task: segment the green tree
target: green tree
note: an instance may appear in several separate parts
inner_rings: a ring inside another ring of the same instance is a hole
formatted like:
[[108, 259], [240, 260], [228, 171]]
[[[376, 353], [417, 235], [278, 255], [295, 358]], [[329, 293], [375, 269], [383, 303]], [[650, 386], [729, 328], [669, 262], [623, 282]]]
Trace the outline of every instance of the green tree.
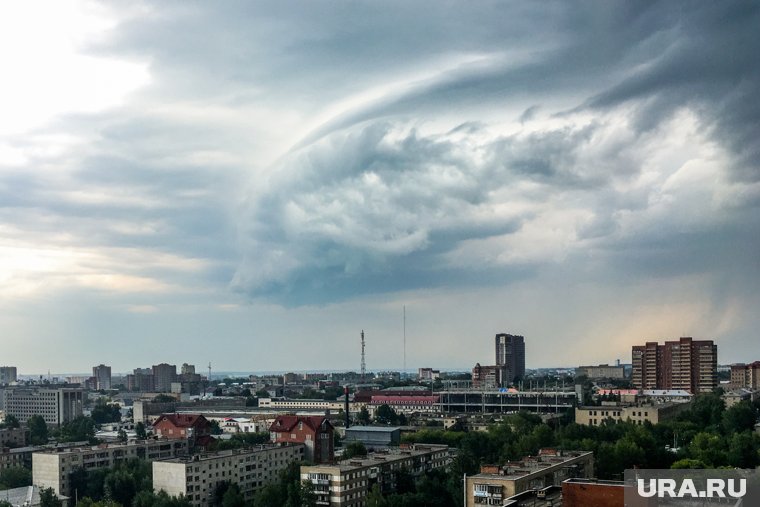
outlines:
[[383, 424], [398, 424], [399, 417], [395, 410], [388, 405], [384, 404], [379, 406], [376, 412], [376, 419], [378, 423]]
[[143, 440], [147, 438], [147, 434], [145, 424], [141, 421], [135, 425], [135, 431], [137, 440], [138, 439]]
[[343, 455], [342, 455], [344, 459], [347, 459], [358, 456], [366, 456], [368, 452], [365, 446], [362, 442], [354, 441], [347, 444], [344, 451]]
[[14, 507], [11, 503], [5, 500], [0, 500], [0, 507]]
[[30, 433], [30, 441], [32, 445], [43, 445], [48, 443], [48, 429], [47, 424], [42, 416], [38, 415], [31, 416], [27, 423]]
[[361, 425], [368, 425], [370, 422], [371, 418], [366, 406], [363, 406], [360, 410], [359, 414], [357, 416], [357, 423]]
[[23, 467], [11, 467], [0, 471], [0, 490], [5, 489], [10, 489], [32, 485], [32, 476], [31, 471]]
[[707, 468], [704, 462], [695, 459], [691, 459], [685, 458], [675, 462], [671, 465], [671, 469], [703, 469]]
[[6, 414], [2, 424], [0, 424], [0, 427], [9, 428], [20, 428], [20, 423], [17, 417], [11, 414]]
[[245, 499], [238, 486], [238, 485], [233, 483], [227, 490], [223, 495], [221, 501], [221, 507], [245, 507]]
[[115, 404], [106, 404], [101, 398], [92, 409], [91, 413], [91, 417], [96, 424], [101, 424], [115, 422], [119, 422], [121, 419], [121, 411], [119, 406]]
[[40, 507], [63, 507], [62, 501], [56, 495], [52, 488], [45, 488], [40, 491]]
[[753, 431], [756, 423], [758, 414], [756, 409], [748, 400], [735, 404], [726, 410], [723, 414], [723, 426], [727, 434], [736, 433], [740, 433], [748, 430]]

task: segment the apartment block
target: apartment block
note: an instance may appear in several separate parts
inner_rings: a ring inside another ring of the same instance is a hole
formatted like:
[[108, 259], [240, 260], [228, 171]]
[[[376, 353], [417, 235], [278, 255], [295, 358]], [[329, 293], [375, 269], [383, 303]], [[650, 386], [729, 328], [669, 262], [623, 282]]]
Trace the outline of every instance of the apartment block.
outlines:
[[629, 421], [639, 425], [649, 422], [655, 424], [671, 419], [689, 408], [692, 404], [681, 402], [666, 403], [649, 405], [635, 405], [629, 406], [615, 405], [580, 407], [575, 408], [575, 420], [576, 424], [595, 426], [601, 425], [607, 419], [612, 419], [616, 421]]
[[214, 505], [214, 493], [219, 484], [226, 482], [237, 484], [246, 500], [250, 500], [260, 488], [278, 480], [280, 472], [286, 469], [290, 463], [303, 460], [304, 446], [300, 444], [277, 444], [245, 449], [228, 450], [215, 453], [189, 456], [153, 462], [153, 486], [156, 493], [162, 490], [173, 496], [184, 495], [194, 507], [204, 507]]
[[188, 454], [188, 442], [181, 440], [147, 440], [143, 441], [134, 441], [124, 444], [102, 444], [95, 446], [83, 446], [67, 448], [62, 448], [33, 453], [32, 460], [33, 485], [52, 488], [57, 495], [73, 496], [70, 486], [70, 473], [80, 467], [88, 470], [114, 467], [118, 463], [135, 458], [150, 461], [166, 459]]
[[509, 384], [513, 383], [516, 379], [522, 379], [525, 375], [525, 348], [524, 337], [520, 335], [514, 335], [502, 333], [495, 335], [495, 359], [496, 365], [505, 367], [506, 371], [504, 382]]
[[482, 465], [480, 474], [467, 477], [465, 487], [466, 507], [473, 507], [477, 505], [503, 505], [506, 499], [528, 490], [541, 490], [550, 486], [560, 486], [566, 479], [578, 477], [587, 478], [593, 477], [594, 460], [592, 451], [562, 451], [551, 449], [541, 449], [538, 456], [524, 458], [517, 462], [510, 462], [504, 465]]
[[171, 365], [166, 363], [162, 363], [157, 365], [152, 366], [152, 372], [154, 380], [154, 388], [156, 392], [171, 392], [171, 384], [177, 380], [177, 370], [176, 365]]
[[662, 344], [655, 342], [647, 342], [644, 346], [632, 346], [632, 379], [634, 386], [640, 389], [682, 389], [694, 394], [713, 391], [717, 386], [717, 346], [710, 340], [695, 341], [690, 337], [683, 337], [676, 341], [667, 341]]
[[366, 495], [376, 483], [384, 495], [396, 491], [396, 484], [398, 473], [403, 470], [415, 476], [419, 476], [430, 470], [445, 468], [450, 464], [449, 446], [413, 444], [370, 454], [364, 458], [359, 457], [341, 461], [332, 465], [301, 466], [301, 480], [313, 483], [317, 505], [336, 507], [358, 507], [366, 505]]
[[732, 389], [738, 389], [742, 388], [755, 390], [760, 389], [760, 361], [756, 361], [749, 364], [736, 364], [731, 366], [731, 378], [730, 385]]
[[19, 421], [25, 422], [34, 415], [41, 415], [47, 424], [51, 426], [63, 424], [81, 415], [85, 396], [84, 390], [80, 388], [23, 386], [24, 387], [9, 387], [3, 391], [3, 404], [5, 413], [15, 416]]
[[111, 389], [112, 385], [112, 380], [111, 367], [101, 364], [92, 368], [92, 375], [95, 380], [95, 389], [100, 390], [107, 390]]
[[19, 428], [0, 428], [0, 447], [23, 447], [28, 440], [29, 430], [23, 426]]
[[2, 366], [0, 369], [0, 385], [9, 384], [13, 383], [17, 381], [17, 368], [12, 366]]

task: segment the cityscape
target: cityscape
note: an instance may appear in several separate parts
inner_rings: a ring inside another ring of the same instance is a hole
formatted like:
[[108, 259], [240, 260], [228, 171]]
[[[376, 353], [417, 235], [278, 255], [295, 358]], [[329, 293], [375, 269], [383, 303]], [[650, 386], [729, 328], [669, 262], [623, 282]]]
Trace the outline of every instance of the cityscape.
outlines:
[[0, 11], [0, 507], [746, 507], [760, 505], [760, 4], [754, 1], [422, 0], [136, 0], [6, 0]]
[[[4, 420], [0, 434], [0, 479], [9, 487], [0, 493], [10, 505], [42, 505], [47, 501], [78, 505], [312, 505], [341, 506], [376, 505], [456, 505], [461, 497], [465, 506], [488, 505], [621, 506], [629, 484], [622, 479], [625, 467], [695, 468], [727, 465], [747, 468], [760, 465], [760, 360], [745, 364], [719, 365], [718, 343], [686, 337], [631, 346], [630, 361], [556, 369], [526, 369], [526, 336], [498, 332], [492, 339], [494, 354], [467, 372], [444, 371], [431, 367], [419, 367], [416, 373], [366, 371], [363, 352], [358, 371], [268, 374], [239, 377], [214, 376], [210, 364], [204, 375], [194, 365], [161, 363], [120, 376], [105, 364], [92, 366], [92, 376], [23, 378], [16, 366], [0, 366], [0, 409]], [[580, 441], [568, 447], [568, 433], [596, 437], [618, 430], [632, 434], [627, 452], [618, 455], [619, 440], [606, 443]], [[728, 443], [728, 452], [717, 450], [710, 441], [716, 422]], [[661, 438], [661, 448], [643, 450], [641, 427], [652, 441]], [[503, 438], [516, 448], [487, 450], [489, 440]], [[117, 483], [118, 473], [128, 473], [127, 484]], [[143, 476], [152, 487], [146, 490], [138, 478]]]

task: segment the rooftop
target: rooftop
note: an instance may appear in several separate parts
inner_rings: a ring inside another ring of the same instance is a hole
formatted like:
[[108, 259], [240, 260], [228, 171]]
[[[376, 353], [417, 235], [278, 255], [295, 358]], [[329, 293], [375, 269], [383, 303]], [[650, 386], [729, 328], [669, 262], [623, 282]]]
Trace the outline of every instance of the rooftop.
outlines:
[[551, 449], [541, 449], [538, 456], [531, 456], [524, 458], [520, 461], [510, 462], [500, 466], [496, 465], [483, 465], [481, 468], [481, 473], [471, 477], [476, 478], [495, 478], [505, 480], [515, 480], [567, 462], [583, 456], [592, 455], [592, 451], [558, 451]]
[[371, 453], [364, 457], [356, 457], [343, 460], [335, 464], [327, 464], [303, 467], [313, 471], [320, 469], [333, 469], [337, 468], [341, 471], [349, 471], [374, 466], [405, 459], [409, 457], [419, 456], [430, 453], [432, 451], [447, 451], [449, 447], [445, 445], [427, 444], [414, 444], [416, 445], [400, 448], [392, 448], [377, 452]]
[[208, 461], [226, 457], [253, 454], [270, 450], [297, 447], [304, 444], [261, 444], [244, 448], [219, 451], [211, 453], [205, 453], [188, 456], [182, 456], [161, 460], [164, 463], [187, 463]]
[[400, 427], [390, 426], [351, 426], [348, 428], [346, 428], [346, 431], [356, 431], [371, 432], [386, 433], [395, 431], [400, 430]]

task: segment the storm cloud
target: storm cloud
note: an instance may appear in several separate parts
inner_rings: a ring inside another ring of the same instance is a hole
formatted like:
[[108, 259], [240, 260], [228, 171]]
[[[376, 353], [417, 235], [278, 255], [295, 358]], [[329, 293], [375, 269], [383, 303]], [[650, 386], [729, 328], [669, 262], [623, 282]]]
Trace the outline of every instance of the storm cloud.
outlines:
[[[32, 36], [10, 31], [9, 41], [31, 47], [1, 102], [11, 113], [31, 110], [48, 91], [47, 109], [27, 118], [20, 113], [0, 126], [0, 261], [5, 265], [3, 301], [10, 305], [2, 319], [17, 328], [36, 304], [54, 304], [55, 298], [92, 303], [94, 311], [150, 315], [150, 324], [201, 345], [209, 336], [171, 330], [171, 321], [194, 312], [220, 324], [232, 344], [258, 342], [329, 322], [347, 308], [391, 334], [386, 307], [416, 301], [423, 319], [452, 351], [433, 359], [450, 366], [461, 355], [461, 334], [520, 330], [545, 345], [553, 336], [613, 342], [616, 355], [630, 352], [630, 339], [661, 339], [676, 330], [725, 339], [736, 351], [749, 351], [758, 321], [751, 308], [760, 303], [760, 6], [751, 2], [162, 2], [77, 4], [62, 14], [83, 22], [81, 34], [35, 24], [35, 12], [8, 13], [30, 24], [32, 35], [48, 33], [50, 48], [70, 48], [67, 58], [79, 70], [56, 87], [56, 66], [45, 62]], [[470, 307], [469, 330], [438, 328], [455, 307]], [[93, 336], [102, 318], [83, 316], [72, 332]], [[322, 329], [324, 343], [336, 344], [333, 337], [363, 320], [346, 322], [340, 330]], [[23, 91], [32, 76], [43, 76], [27, 97]], [[556, 320], [532, 313], [540, 301]], [[378, 351], [387, 364], [396, 360], [390, 352]], [[136, 329], [148, 329], [148, 321], [131, 321]]]

